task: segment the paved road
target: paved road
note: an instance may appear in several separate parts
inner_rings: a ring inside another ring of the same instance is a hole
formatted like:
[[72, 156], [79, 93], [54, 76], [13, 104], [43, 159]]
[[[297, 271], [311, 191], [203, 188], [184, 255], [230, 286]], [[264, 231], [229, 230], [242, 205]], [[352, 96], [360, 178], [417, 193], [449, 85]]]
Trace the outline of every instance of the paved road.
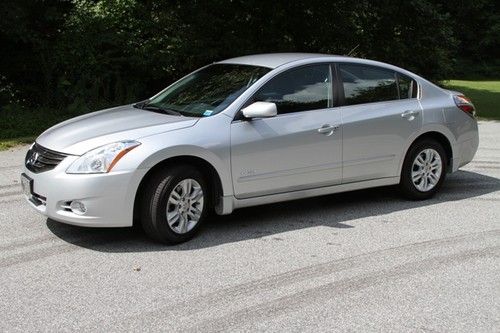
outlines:
[[121, 330], [174, 331], [324, 331], [499, 332], [500, 325], [500, 123], [489, 122], [480, 124], [481, 144], [475, 160], [461, 171], [449, 177], [441, 193], [434, 199], [424, 202], [410, 202], [400, 199], [393, 188], [376, 189], [240, 210], [229, 216], [217, 218], [210, 222], [196, 239], [180, 246], [166, 247], [149, 242], [143, 235], [130, 229], [84, 229], [48, 221], [31, 210], [21, 197], [18, 175], [26, 147], [8, 152], [0, 152], [0, 331], [116, 331]]

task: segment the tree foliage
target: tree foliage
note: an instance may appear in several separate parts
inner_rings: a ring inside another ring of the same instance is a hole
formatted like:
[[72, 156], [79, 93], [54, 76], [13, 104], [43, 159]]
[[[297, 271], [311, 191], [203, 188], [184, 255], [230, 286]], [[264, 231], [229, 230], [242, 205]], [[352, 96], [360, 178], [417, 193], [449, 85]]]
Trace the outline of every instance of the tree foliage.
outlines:
[[479, 64], [485, 73], [495, 64], [499, 56], [500, 19], [497, 2], [488, 0], [410, 1], [381, 0], [292, 1], [223, 0], [201, 1], [117, 0], [3, 0], [0, 6], [0, 105], [23, 103], [27, 106], [41, 106], [64, 107], [82, 105], [92, 108], [142, 99], [165, 86], [179, 76], [207, 63], [229, 57], [262, 52], [316, 52], [353, 55], [393, 63], [435, 80], [458, 73], [467, 74], [463, 64]]

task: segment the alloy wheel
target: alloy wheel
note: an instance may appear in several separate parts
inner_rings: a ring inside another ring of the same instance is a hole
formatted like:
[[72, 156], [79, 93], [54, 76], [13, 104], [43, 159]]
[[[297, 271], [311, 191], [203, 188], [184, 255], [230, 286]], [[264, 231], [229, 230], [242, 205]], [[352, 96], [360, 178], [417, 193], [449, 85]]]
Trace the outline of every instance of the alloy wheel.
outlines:
[[168, 199], [166, 211], [166, 215], [169, 226], [175, 232], [179, 234], [183, 234], [192, 230], [198, 222], [202, 214], [204, 197], [203, 189], [197, 181], [193, 179], [184, 179], [177, 184], [173, 189]]
[[442, 162], [441, 157], [437, 151], [431, 148], [429, 148], [421, 151], [416, 157], [412, 165], [411, 176], [413, 184], [419, 191], [423, 192], [427, 192], [433, 189], [438, 183], [441, 177], [442, 171]]

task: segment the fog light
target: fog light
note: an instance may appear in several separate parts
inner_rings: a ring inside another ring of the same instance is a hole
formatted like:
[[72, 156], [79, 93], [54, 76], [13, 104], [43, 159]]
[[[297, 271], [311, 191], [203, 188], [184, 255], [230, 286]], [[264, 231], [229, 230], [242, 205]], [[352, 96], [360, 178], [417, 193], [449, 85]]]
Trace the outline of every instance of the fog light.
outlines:
[[70, 205], [70, 208], [73, 213], [80, 215], [82, 215], [86, 213], [87, 209], [83, 203], [79, 201], [72, 201]]

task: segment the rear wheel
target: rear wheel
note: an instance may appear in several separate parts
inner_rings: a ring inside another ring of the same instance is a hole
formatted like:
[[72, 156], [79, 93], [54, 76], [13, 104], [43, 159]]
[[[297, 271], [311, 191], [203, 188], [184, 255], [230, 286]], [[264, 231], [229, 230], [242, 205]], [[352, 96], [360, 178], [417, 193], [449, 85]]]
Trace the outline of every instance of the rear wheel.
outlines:
[[155, 173], [149, 180], [144, 188], [141, 209], [141, 221], [144, 231], [151, 237], [159, 241], [169, 244], [174, 244], [186, 241], [193, 237], [205, 219], [209, 202], [209, 189], [203, 176], [196, 168], [187, 165], [169, 168]]
[[423, 200], [432, 197], [440, 188], [445, 178], [446, 172], [446, 166], [447, 157], [444, 149], [437, 141], [426, 139], [416, 143], [410, 148], [404, 161], [400, 183], [400, 187], [403, 193], [407, 198], [415, 200]]

